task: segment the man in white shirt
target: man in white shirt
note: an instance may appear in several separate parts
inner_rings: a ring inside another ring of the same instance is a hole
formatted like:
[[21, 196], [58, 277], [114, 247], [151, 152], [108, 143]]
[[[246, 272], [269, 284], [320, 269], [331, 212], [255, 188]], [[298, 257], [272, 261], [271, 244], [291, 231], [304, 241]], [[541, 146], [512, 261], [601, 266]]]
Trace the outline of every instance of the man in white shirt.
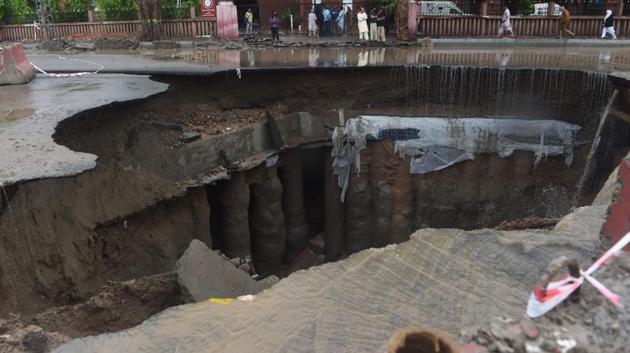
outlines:
[[369, 40], [369, 36], [368, 33], [369, 31], [367, 22], [368, 16], [363, 7], [362, 8], [361, 6], [360, 11], [357, 15], [357, 17], [359, 33], [360, 40]]

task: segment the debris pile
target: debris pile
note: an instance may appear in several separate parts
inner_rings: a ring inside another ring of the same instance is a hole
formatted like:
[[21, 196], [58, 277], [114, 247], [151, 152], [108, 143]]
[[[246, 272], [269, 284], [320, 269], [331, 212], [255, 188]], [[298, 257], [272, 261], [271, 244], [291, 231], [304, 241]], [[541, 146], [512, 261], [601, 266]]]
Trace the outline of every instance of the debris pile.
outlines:
[[630, 352], [628, 341], [630, 334], [630, 311], [627, 307], [627, 302], [630, 297], [630, 254], [624, 252], [596, 273], [597, 279], [613, 292], [619, 294], [622, 299], [626, 301], [626, 308], [618, 309], [604, 298], [601, 293], [588, 283], [584, 284], [576, 301], [567, 300], [550, 312], [534, 320], [525, 318], [519, 319], [495, 318], [489, 325], [474, 329], [462, 331], [460, 342], [470, 342], [464, 346], [463, 353], [479, 352], [508, 353], [526, 353], [530, 352], [551, 353], [598, 353], [602, 352], [619, 353]]

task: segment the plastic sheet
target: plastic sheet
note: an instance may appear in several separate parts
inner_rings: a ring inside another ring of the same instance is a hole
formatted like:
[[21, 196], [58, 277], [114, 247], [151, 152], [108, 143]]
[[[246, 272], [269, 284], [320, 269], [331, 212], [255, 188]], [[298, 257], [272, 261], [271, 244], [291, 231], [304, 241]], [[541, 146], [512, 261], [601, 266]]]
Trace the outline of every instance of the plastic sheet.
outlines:
[[333, 169], [338, 178], [338, 185], [342, 189], [341, 200], [344, 201], [351, 167], [354, 163], [356, 171], [360, 171], [360, 152], [366, 148], [368, 139], [378, 140], [387, 139], [394, 141], [396, 152], [402, 157], [409, 156], [411, 174], [421, 174], [440, 170], [459, 162], [474, 159], [476, 153], [497, 153], [502, 157], [508, 157], [516, 150], [529, 151], [536, 154], [535, 167], [544, 157], [563, 155], [568, 166], [572, 163], [575, 138], [580, 126], [556, 120], [532, 120], [505, 118], [452, 118], [418, 117], [359, 116], [347, 121], [345, 127], [337, 127], [333, 133]]

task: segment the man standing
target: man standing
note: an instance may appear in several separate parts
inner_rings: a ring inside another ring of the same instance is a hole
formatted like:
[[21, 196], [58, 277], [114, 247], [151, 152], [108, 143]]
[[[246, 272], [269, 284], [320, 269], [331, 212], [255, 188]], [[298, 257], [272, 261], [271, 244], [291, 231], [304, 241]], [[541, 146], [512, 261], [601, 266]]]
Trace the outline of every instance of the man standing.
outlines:
[[576, 33], [569, 31], [570, 25], [570, 12], [565, 8], [567, 7], [561, 7], [561, 26], [559, 36], [561, 39], [564, 32], [565, 32], [574, 37]]
[[252, 33], [253, 18], [253, 14], [251, 10], [251, 8], [248, 8], [245, 14], [246, 32], [247, 35], [251, 35]]
[[370, 33], [369, 35], [372, 40], [378, 40], [377, 21], [378, 16], [375, 8], [372, 8], [369, 15], [369, 25]]
[[363, 7], [361, 7], [359, 13], [357, 14], [358, 28], [359, 32], [360, 40], [369, 40], [368, 31], [368, 27], [367, 22], [368, 16]]
[[386, 17], [385, 12], [382, 8], [378, 13], [377, 20], [377, 40], [379, 41], [386, 42], [385, 31]]
[[308, 17], [308, 36], [313, 36], [313, 37], [317, 36], [317, 17], [314, 11], [314, 9], [312, 9], [309, 14]]
[[274, 46], [279, 40], [279, 26], [280, 20], [278, 15], [276, 11], [274, 10], [269, 18], [269, 24], [271, 29], [273, 44]]
[[606, 10], [606, 14], [604, 20], [602, 30], [602, 34], [601, 39], [605, 39], [607, 34], [611, 35], [612, 39], [617, 39], [617, 37], [614, 28], [614, 20], [612, 12], [612, 10]]
[[509, 8], [505, 5], [504, 9], [501, 22], [498, 33], [498, 37], [501, 38], [507, 33], [512, 39], [515, 37], [511, 26], [510, 19], [511, 16]]

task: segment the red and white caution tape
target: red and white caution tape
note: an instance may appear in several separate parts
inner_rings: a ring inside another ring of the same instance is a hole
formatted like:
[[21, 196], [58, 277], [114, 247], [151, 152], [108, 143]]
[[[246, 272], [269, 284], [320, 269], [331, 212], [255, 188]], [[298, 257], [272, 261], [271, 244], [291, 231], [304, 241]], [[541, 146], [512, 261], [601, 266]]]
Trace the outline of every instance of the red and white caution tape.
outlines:
[[527, 311], [527, 315], [532, 318], [538, 317], [546, 313], [559, 304], [578, 288], [579, 288], [586, 279], [590, 283], [612, 303], [617, 307], [622, 308], [621, 298], [616, 294], [612, 292], [592, 276], [593, 272], [605, 265], [608, 261], [619, 253], [624, 247], [630, 243], [630, 231], [585, 271], [580, 270], [580, 277], [577, 278], [569, 276], [561, 280], [549, 283], [546, 288], [540, 288], [537, 284], [533, 289], [528, 302]]
[[104, 67], [103, 65], [99, 64], [89, 61], [81, 59], [71, 58], [66, 58], [59, 55], [59, 59], [64, 60], [72, 60], [82, 62], [96, 66], [98, 69], [94, 71], [88, 72], [64, 73], [51, 73], [47, 72], [40, 68], [36, 65], [31, 62], [30, 63], [33, 67], [35, 69], [45, 75], [49, 77], [76, 77], [95, 74], [99, 73]]

